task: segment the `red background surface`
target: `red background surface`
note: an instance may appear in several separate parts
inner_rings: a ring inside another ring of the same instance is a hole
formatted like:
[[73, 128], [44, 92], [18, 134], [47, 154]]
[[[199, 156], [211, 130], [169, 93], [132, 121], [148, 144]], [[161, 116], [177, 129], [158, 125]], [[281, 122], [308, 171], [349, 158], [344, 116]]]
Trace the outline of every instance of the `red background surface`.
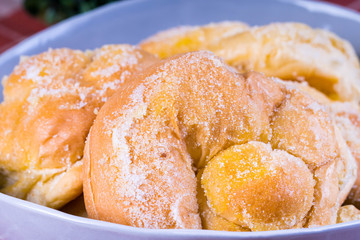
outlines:
[[[14, 2], [11, 0], [5, 0], [0, 7], [4, 9], [0, 15], [0, 53], [5, 51], [7, 49], [24, 39], [41, 30], [46, 28], [47, 26], [39, 20], [31, 16], [24, 11], [19, 2], [14, 7]], [[360, 0], [326, 0], [329, 2], [359, 11], [360, 13]], [[6, 3], [10, 6], [7, 8]]]

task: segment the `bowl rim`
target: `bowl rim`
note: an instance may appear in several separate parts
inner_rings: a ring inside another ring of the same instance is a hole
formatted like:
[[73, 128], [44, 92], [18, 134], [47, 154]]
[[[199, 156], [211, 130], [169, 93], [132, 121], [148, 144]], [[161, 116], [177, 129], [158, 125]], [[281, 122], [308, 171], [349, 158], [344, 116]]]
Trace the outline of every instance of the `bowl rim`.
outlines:
[[92, 228], [99, 228], [104, 231], [108, 231], [120, 233], [121, 231], [134, 232], [150, 235], [160, 235], [164, 236], [169, 235], [173, 236], [176, 235], [186, 237], [184, 236], [199, 237], [255, 237], [271, 237], [292, 236], [300, 234], [304, 235], [313, 234], [318, 234], [326, 232], [335, 231], [339, 229], [347, 229], [356, 227], [360, 227], [360, 220], [317, 227], [310, 228], [292, 229], [268, 231], [256, 232], [241, 232], [221, 231], [197, 229], [155, 229], [141, 228], [129, 226], [83, 217], [73, 215], [37, 204], [0, 193], [0, 200], [10, 205], [15, 205], [19, 208], [32, 212], [36, 212], [51, 218], [56, 218], [59, 220], [78, 225], [85, 225]]
[[[57, 37], [56, 36], [60, 35], [69, 28], [69, 22], [71, 22], [71, 28], [75, 28], [80, 25], [84, 24], [89, 18], [92, 18], [107, 12], [115, 5], [122, 7], [133, 6], [149, 2], [163, 1], [161, 0], [124, 0], [122, 1], [109, 3], [88, 12], [82, 13], [64, 20], [37, 33], [27, 38], [0, 54], [0, 67], [8, 59], [14, 56], [20, 56], [22, 52], [32, 48], [35, 43], [44, 39], [48, 39], [50, 35], [52, 39]], [[351, 20], [360, 23], [360, 13], [354, 10], [328, 2], [323, 2], [312, 0], [271, 0], [273, 1], [296, 6], [312, 12], [322, 13]], [[185, 1], [183, 0], [171, 0], [174, 1]]]

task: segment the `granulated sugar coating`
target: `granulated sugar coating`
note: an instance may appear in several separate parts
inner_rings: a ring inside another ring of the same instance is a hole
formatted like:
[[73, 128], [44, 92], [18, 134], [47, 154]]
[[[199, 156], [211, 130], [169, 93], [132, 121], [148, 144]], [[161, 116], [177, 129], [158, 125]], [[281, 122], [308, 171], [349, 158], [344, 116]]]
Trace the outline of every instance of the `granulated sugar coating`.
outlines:
[[[287, 81], [283, 82], [290, 89], [299, 89], [307, 93], [311, 97], [319, 102], [311, 105], [311, 109], [315, 112], [320, 108], [328, 112], [330, 116], [335, 123], [337, 129], [339, 129], [339, 134], [341, 134], [345, 142], [348, 146], [351, 153], [359, 165], [360, 161], [360, 111], [359, 107], [356, 103], [352, 102], [345, 102], [333, 101], [328, 98], [323, 94], [315, 89], [310, 87], [307, 83], [299, 83]], [[353, 204], [359, 208], [360, 206], [360, 169], [357, 168], [358, 171], [357, 178], [354, 185], [353, 184], [352, 189], [347, 198], [346, 204]], [[345, 164], [344, 168], [350, 168], [353, 166], [346, 166]]]
[[278, 77], [285, 80], [305, 81], [332, 99], [344, 101], [355, 101], [360, 102], [360, 87], [358, 83], [360, 76], [360, 65], [356, 53], [350, 43], [328, 31], [320, 29], [314, 29], [304, 24], [298, 23], [274, 23], [263, 26], [250, 27], [240, 22], [231, 22], [229, 23], [219, 23], [193, 27], [188, 27], [176, 33], [174, 29], [166, 30], [144, 40], [140, 45], [145, 50], [162, 58], [170, 57], [176, 54], [199, 50], [209, 50], [221, 57], [229, 64], [241, 72], [254, 71], [262, 72], [270, 76]]
[[284, 229], [296, 227], [302, 227], [301, 222], [305, 218], [311, 207], [313, 202], [314, 188], [315, 183], [311, 172], [302, 160], [293, 156], [282, 150], [272, 150], [270, 144], [265, 144], [261, 142], [248, 142], [250, 143], [239, 145], [235, 145], [221, 152], [216, 156], [210, 162], [205, 168], [202, 178], [202, 183], [205, 189], [205, 194], [208, 198], [208, 202], [211, 208], [217, 213], [224, 218], [255, 231], [278, 229]]
[[84, 195], [89, 217], [138, 227], [155, 228], [198, 228], [239, 231], [259, 231], [319, 226], [336, 223], [336, 215], [355, 178], [354, 168], [348, 168], [356, 163], [326, 110], [306, 94], [275, 79], [253, 72], [243, 75], [239, 74], [210, 52], [200, 51], [173, 57], [152, 66], [129, 82], [125, 82], [121, 89], [101, 109], [89, 135], [84, 158]]
[[5, 180], [1, 182], [0, 191], [4, 193], [55, 208], [59, 208], [82, 193], [82, 163], [83, 151], [86, 137], [99, 109], [121, 84], [130, 81], [134, 73], [141, 70], [157, 60], [154, 56], [130, 45], [108, 45], [96, 50], [85, 52], [67, 49], [51, 49], [41, 54], [31, 57], [23, 58], [11, 75], [3, 80], [4, 90], [4, 101], [0, 106], [0, 173]]
[[209, 49], [209, 46], [218, 44], [224, 37], [230, 37], [249, 29], [249, 26], [245, 23], [233, 21], [226, 21], [224, 22], [208, 24], [204, 26], [182, 26], [163, 31], [145, 40], [140, 44], [143, 49], [149, 49], [150, 52], [161, 58], [166, 58], [181, 53]]

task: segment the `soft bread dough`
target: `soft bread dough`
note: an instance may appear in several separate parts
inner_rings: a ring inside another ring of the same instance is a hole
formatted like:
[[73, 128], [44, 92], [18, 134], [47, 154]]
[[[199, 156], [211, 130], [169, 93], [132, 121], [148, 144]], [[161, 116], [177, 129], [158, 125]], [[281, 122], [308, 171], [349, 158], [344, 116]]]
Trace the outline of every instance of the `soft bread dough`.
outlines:
[[317, 101], [322, 104], [324, 108], [329, 114], [333, 119], [336, 124], [336, 126], [343, 137], [358, 165], [351, 165], [345, 166], [353, 171], [357, 171], [357, 178], [353, 186], [351, 191], [347, 197], [346, 203], [355, 205], [356, 207], [360, 208], [360, 168], [358, 167], [360, 164], [360, 109], [358, 105], [352, 102], [345, 102], [333, 101], [328, 98], [323, 94], [315, 89], [311, 87], [306, 83], [300, 83], [288, 81], [284, 82], [287, 86], [300, 89], [306, 93]]
[[[228, 31], [223, 31], [223, 22], [218, 24], [206, 25], [198, 27], [189, 27], [177, 32], [173, 29], [164, 31], [146, 39], [139, 45], [144, 49], [163, 58], [180, 53], [204, 49], [209, 50], [221, 57], [229, 64], [241, 72], [252, 70], [262, 72], [270, 76], [274, 76], [287, 80], [307, 81], [313, 87], [324, 93], [329, 97], [336, 100], [360, 102], [360, 64], [355, 52], [350, 43], [328, 31], [319, 29], [313, 29], [306, 25], [298, 23], [277, 23], [256, 27], [234, 27], [230, 35]], [[204, 34], [209, 29], [218, 28], [215, 39]], [[196, 40], [201, 36], [201, 41]], [[233, 26], [238, 26], [233, 22]], [[193, 44], [199, 42], [202, 44]]]
[[353, 221], [360, 220], [360, 210], [355, 207], [352, 205], [344, 205], [346, 206], [342, 206], [338, 212], [337, 223], [343, 223]]
[[134, 72], [141, 70], [156, 60], [154, 56], [130, 45], [108, 45], [94, 51], [83, 52], [78, 50], [62, 49], [51, 50], [35, 56], [23, 59], [10, 76], [3, 79], [4, 91], [4, 101], [0, 106], [0, 188], [1, 192], [47, 206], [55, 208], [59, 208], [82, 193], [82, 159], [86, 136], [99, 109], [107, 99], [123, 83], [130, 80]]
[[[131, 83], [125, 83], [101, 109], [90, 132], [86, 145], [84, 159], [84, 198], [89, 217], [138, 227], [153, 228], [202, 228], [222, 230], [253, 231], [319, 226], [336, 223], [337, 212], [355, 179], [354, 170], [345, 167], [354, 163], [354, 159], [327, 112], [312, 98], [298, 89], [289, 87], [280, 81], [255, 72], [240, 75], [211, 53], [200, 51], [186, 54], [167, 59], [149, 68], [136, 77]], [[249, 195], [235, 196], [253, 185], [265, 190], [262, 197], [253, 198]], [[234, 155], [234, 148], [243, 151], [244, 158]], [[260, 151], [264, 152], [264, 160], [256, 153]], [[282, 204], [279, 211], [276, 203], [279, 199]], [[265, 216], [260, 216], [257, 210], [265, 212]], [[246, 203], [250, 204], [248, 209], [242, 207]], [[273, 175], [278, 181], [271, 181]], [[216, 187], [217, 181], [222, 186]], [[218, 200], [226, 203], [217, 204]], [[224, 190], [223, 185], [230, 188]]]
[[244, 31], [249, 30], [249, 26], [245, 23], [233, 21], [226, 21], [228, 22], [213, 23], [202, 26], [181, 26], [160, 32], [150, 37], [141, 43], [141, 47], [148, 50], [154, 54], [161, 58], [166, 58], [177, 54], [201, 50], [207, 50], [210, 46], [214, 46], [220, 43], [225, 37], [229, 37], [235, 35]]
[[208, 199], [208, 203], [215, 213], [224, 218], [241, 226], [244, 226], [255, 231], [278, 229], [285, 229], [294, 227], [294, 223], [300, 223], [305, 218], [311, 207], [313, 201], [315, 181], [310, 170], [302, 160], [282, 150], [272, 150], [271, 146], [261, 142], [251, 142], [241, 145], [234, 145], [215, 156], [205, 168], [202, 178], [202, 185], [205, 190], [205, 194]]
[[357, 170], [357, 178], [355, 183], [353, 186], [351, 191], [348, 196], [346, 203], [355, 205], [356, 207], [360, 208], [360, 146], [360, 110], [358, 106], [352, 103], [343, 103], [335, 102], [331, 104], [330, 103], [329, 108], [331, 113], [335, 120], [337, 125], [341, 131], [342, 134], [353, 155], [357, 162]]

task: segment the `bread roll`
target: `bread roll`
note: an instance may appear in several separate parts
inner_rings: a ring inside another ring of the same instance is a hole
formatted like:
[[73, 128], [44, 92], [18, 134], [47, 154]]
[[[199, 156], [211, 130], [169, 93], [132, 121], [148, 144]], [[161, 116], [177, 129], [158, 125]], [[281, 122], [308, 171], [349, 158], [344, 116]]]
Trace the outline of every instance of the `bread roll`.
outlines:
[[355, 180], [356, 174], [349, 166], [353, 166], [355, 161], [325, 108], [299, 89], [289, 87], [280, 81], [254, 72], [242, 76], [211, 53], [200, 51], [173, 57], [152, 66], [137, 76], [131, 83], [125, 83], [101, 109], [87, 139], [84, 160], [84, 198], [89, 217], [132, 226], [150, 228], [199, 228], [240, 231], [258, 231], [319, 226], [336, 223], [337, 212]]
[[341, 207], [338, 213], [337, 223], [343, 223], [353, 221], [360, 220], [360, 210], [358, 209], [352, 205], [346, 205]]
[[355, 205], [356, 207], [360, 208], [360, 168], [358, 167], [360, 164], [360, 109], [358, 105], [352, 102], [345, 102], [333, 101], [328, 98], [323, 94], [305, 83], [300, 83], [288, 81], [284, 83], [290, 87], [298, 88], [305, 92], [323, 105], [333, 119], [343, 138], [351, 151], [351, 152], [357, 163], [357, 166], [347, 166], [353, 169], [353, 171], [357, 171], [357, 178], [354, 185], [353, 184], [352, 189], [347, 198], [346, 203]]
[[201, 44], [192, 44], [197, 41], [197, 36], [208, 29], [208, 25], [200, 27], [194, 27], [186, 31], [181, 31], [176, 34], [172, 34], [176, 29], [167, 30], [143, 41], [140, 46], [144, 49], [163, 58], [171, 56], [178, 53], [206, 49], [213, 52], [239, 71], [244, 72], [252, 70], [257, 71], [286, 80], [306, 81], [311, 86], [326, 94], [330, 98], [335, 100], [360, 102], [360, 64], [355, 52], [351, 45], [345, 40], [328, 31], [319, 29], [313, 29], [306, 25], [298, 23], [275, 23], [263, 26], [248, 28], [243, 28], [235, 33], [229, 34], [225, 31], [221, 32], [221, 26], [216, 36], [216, 41], [211, 37], [207, 38], [207, 35], [201, 35]]
[[59, 208], [82, 193], [82, 162], [85, 139], [99, 109], [120, 85], [131, 80], [133, 73], [144, 68], [156, 60], [154, 56], [130, 45], [108, 45], [94, 51], [83, 52], [78, 50], [62, 49], [51, 50], [35, 56], [23, 59], [10, 76], [3, 79], [4, 91], [4, 102], [0, 104], [0, 170], [1, 180], [0, 191], [13, 196], [54, 208]]
[[164, 31], [158, 33], [150, 37], [141, 43], [141, 47], [148, 50], [154, 54], [161, 58], [166, 58], [177, 54], [201, 50], [205, 50], [220, 43], [224, 38], [232, 36], [250, 29], [247, 24], [240, 22], [233, 21], [231, 22], [226, 22], [212, 23], [202, 26], [183, 26], [177, 27]]

